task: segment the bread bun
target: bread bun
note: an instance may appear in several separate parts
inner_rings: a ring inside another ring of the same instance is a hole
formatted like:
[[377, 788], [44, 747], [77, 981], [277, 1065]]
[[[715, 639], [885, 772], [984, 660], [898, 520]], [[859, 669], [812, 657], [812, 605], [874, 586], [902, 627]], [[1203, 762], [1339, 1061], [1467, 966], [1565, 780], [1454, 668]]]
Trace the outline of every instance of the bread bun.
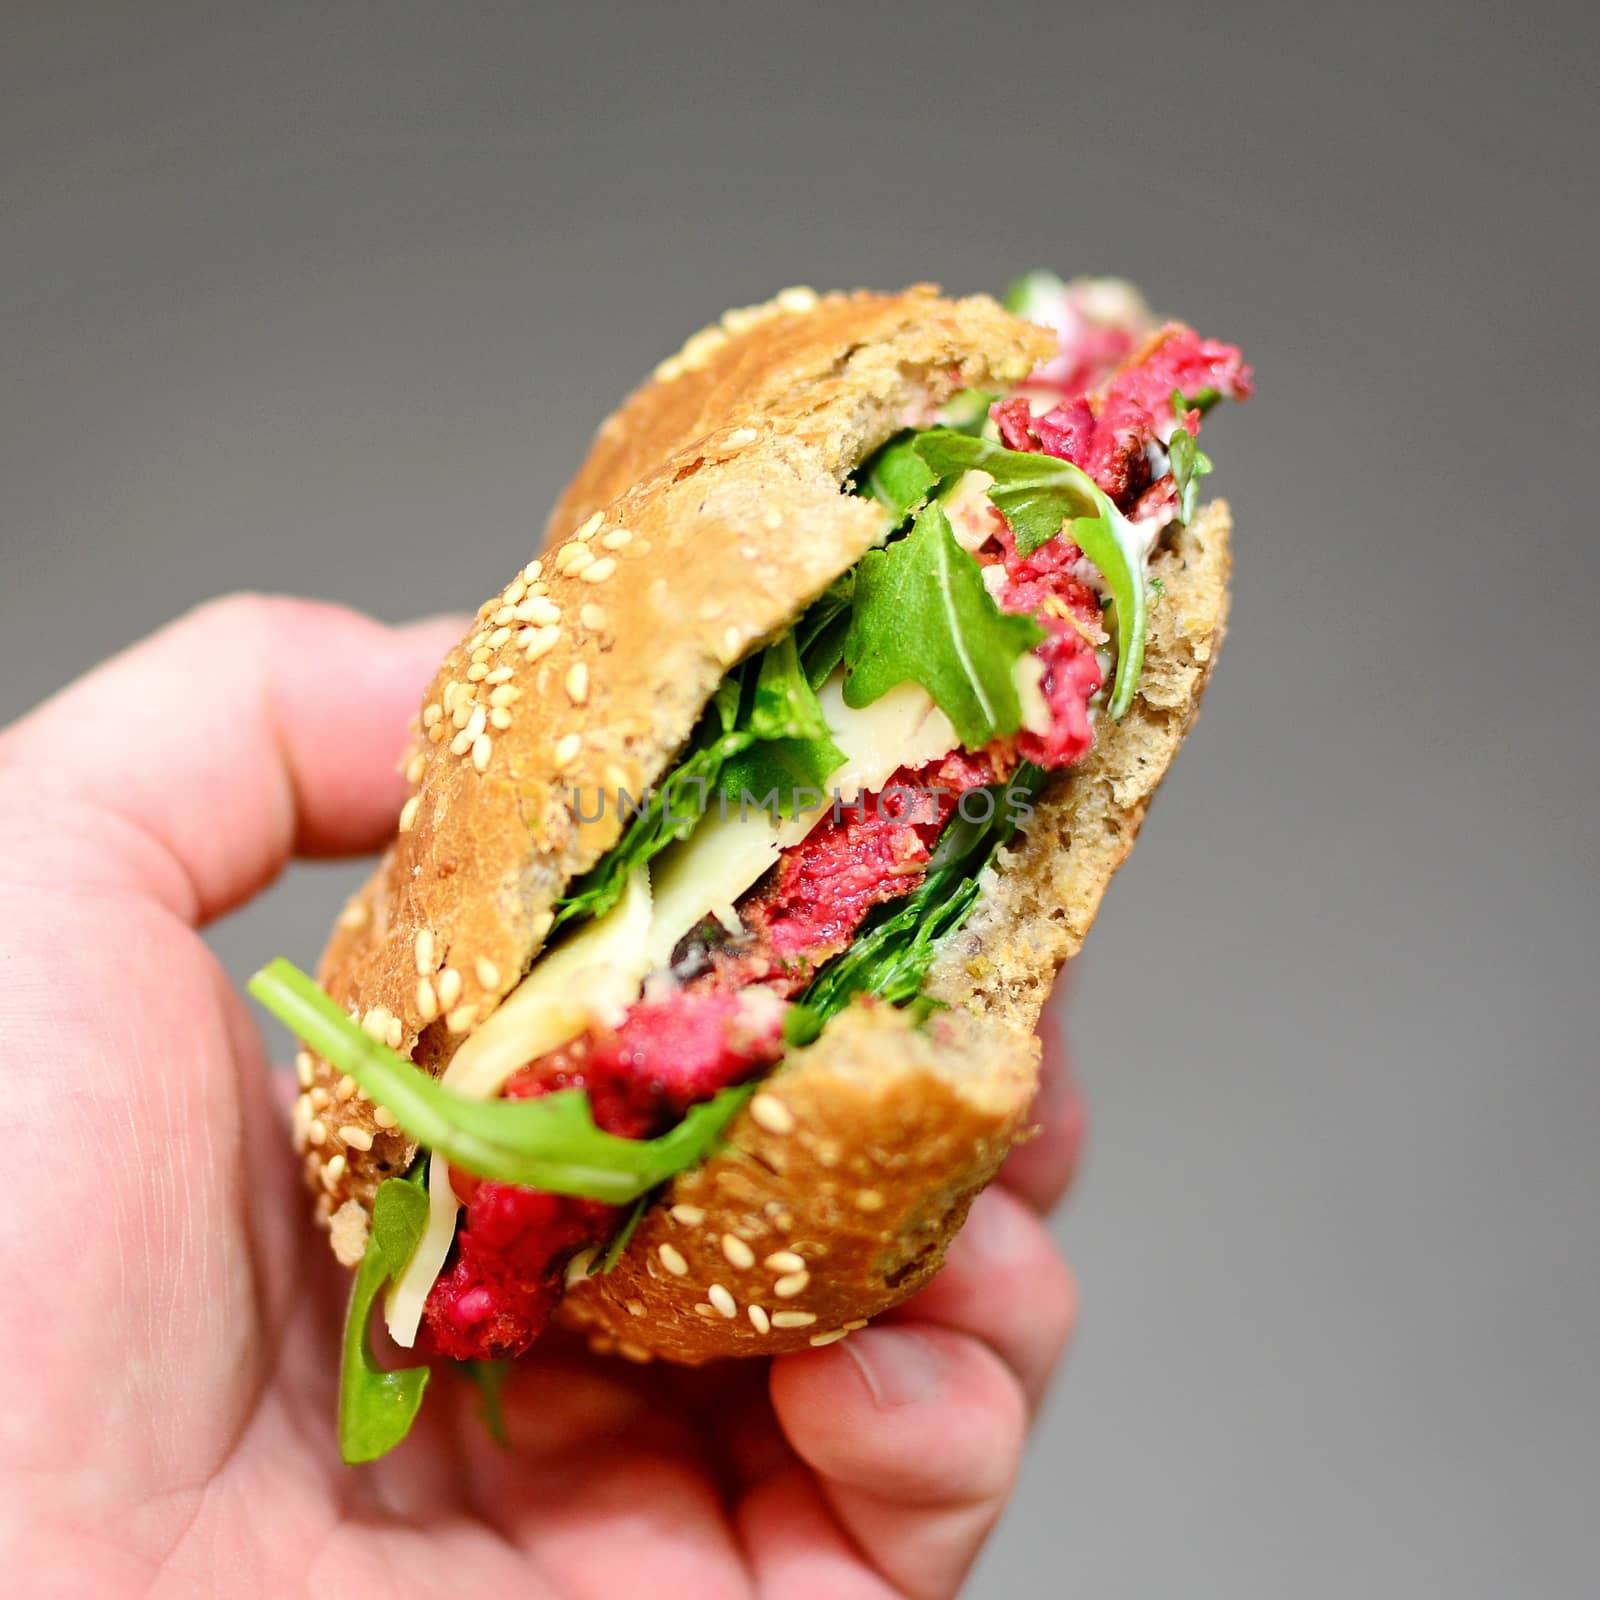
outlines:
[[[609, 420], [551, 517], [549, 547], [488, 603], [430, 685], [405, 761], [412, 788], [394, 845], [339, 919], [319, 972], [325, 988], [380, 1038], [435, 1073], [518, 981], [539, 951], [562, 889], [619, 838], [618, 807], [591, 822], [574, 815], [572, 789], [640, 789], [662, 777], [727, 669], [778, 633], [879, 538], [880, 514], [842, 487], [857, 463], [898, 430], [924, 424], [956, 389], [1010, 387], [1055, 350], [1053, 335], [1009, 316], [985, 296], [950, 302], [923, 285], [899, 295], [786, 293], [699, 333]], [[1159, 556], [1141, 694], [1121, 723], [1101, 722], [1096, 750], [1048, 784], [1030, 825], [988, 871], [974, 916], [941, 954], [928, 988], [952, 1007], [919, 1029], [895, 1008], [860, 1000], [776, 1069], [711, 1161], [681, 1175], [644, 1217], [615, 1269], [575, 1285], [559, 1313], [602, 1349], [689, 1362], [824, 1343], [911, 1294], [935, 1272], [970, 1203], [1026, 1128], [1038, 1065], [1034, 1026], [1055, 972], [1076, 950], [1195, 711], [1222, 637], [1227, 601], [1229, 515], [1215, 504]], [[327, 1062], [304, 1056], [295, 1137], [341, 1260], [358, 1259], [376, 1185], [410, 1165], [416, 1146]]]

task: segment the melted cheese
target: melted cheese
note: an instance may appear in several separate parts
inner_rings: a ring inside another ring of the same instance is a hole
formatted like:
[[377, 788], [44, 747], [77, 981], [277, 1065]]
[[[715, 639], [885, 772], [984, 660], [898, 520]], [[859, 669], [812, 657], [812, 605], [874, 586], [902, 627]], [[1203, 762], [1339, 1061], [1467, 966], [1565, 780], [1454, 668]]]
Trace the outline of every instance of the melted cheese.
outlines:
[[[711, 812], [688, 838], [661, 854], [653, 871], [641, 866], [631, 875], [623, 898], [609, 914], [588, 924], [540, 959], [494, 1013], [462, 1044], [443, 1075], [444, 1084], [471, 1098], [492, 1099], [523, 1065], [577, 1038], [596, 1022], [615, 1025], [635, 999], [646, 976], [668, 964], [675, 945], [708, 914], [737, 929], [734, 903], [771, 868], [784, 848], [803, 839], [832, 806], [835, 791], [843, 804], [883, 787], [897, 770], [936, 760], [959, 745], [954, 729], [920, 685], [901, 684], [864, 709], [849, 708], [842, 700], [842, 674], [836, 672], [818, 693], [824, 717], [846, 760], [829, 778], [830, 795], [796, 817], [775, 819], [763, 810]], [[450, 1250], [460, 1203], [450, 1187], [447, 1163], [436, 1153], [429, 1164], [429, 1216], [422, 1239], [385, 1299], [385, 1317], [392, 1338], [405, 1349], [414, 1343], [423, 1308]]]

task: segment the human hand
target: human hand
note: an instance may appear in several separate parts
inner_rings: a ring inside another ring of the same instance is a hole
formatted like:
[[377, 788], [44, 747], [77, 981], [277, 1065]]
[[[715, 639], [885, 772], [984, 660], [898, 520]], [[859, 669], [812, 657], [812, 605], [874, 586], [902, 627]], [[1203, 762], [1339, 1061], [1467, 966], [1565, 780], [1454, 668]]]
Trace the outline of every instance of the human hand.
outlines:
[[341, 1465], [333, 1425], [340, 1316], [349, 1282], [309, 1223], [283, 1110], [253, 1018], [196, 930], [260, 892], [293, 856], [353, 855], [382, 845], [404, 796], [393, 762], [426, 678], [460, 627], [448, 619], [395, 630], [326, 604], [236, 597], [206, 606], [103, 666], [0, 736], [0, 999], [8, 1221], [0, 1334], [0, 1552], [14, 1591], [32, 1595], [245, 1594], [618, 1596], [919, 1597], [953, 1593], [1011, 1491], [1028, 1421], [1069, 1332], [1073, 1294], [1039, 1214], [1067, 1185], [1078, 1144], [1079, 1111], [1056, 1050], [1048, 1049], [1042, 1136], [1015, 1154], [998, 1184], [980, 1197], [941, 1274], [912, 1301], [839, 1345], [694, 1371], [599, 1360], [553, 1335], [516, 1368], [502, 1395], [512, 1449], [498, 1448], [479, 1427], [470, 1385], [438, 1380], [406, 1445], [373, 1467]]

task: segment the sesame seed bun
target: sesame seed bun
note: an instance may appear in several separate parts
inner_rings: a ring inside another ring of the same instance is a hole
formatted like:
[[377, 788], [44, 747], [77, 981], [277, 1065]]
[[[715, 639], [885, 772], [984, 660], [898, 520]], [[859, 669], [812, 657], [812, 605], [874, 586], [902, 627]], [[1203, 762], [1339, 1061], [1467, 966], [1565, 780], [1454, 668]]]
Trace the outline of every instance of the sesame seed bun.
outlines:
[[[539, 951], [560, 893], [618, 840], [618, 807], [586, 822], [568, 804], [573, 787], [639, 790], [663, 776], [726, 670], [782, 630], [879, 537], [879, 513], [841, 486], [865, 455], [962, 388], [1009, 388], [1054, 351], [1053, 335], [1009, 316], [985, 296], [951, 302], [924, 285], [899, 295], [786, 293], [699, 333], [601, 427], [590, 454], [552, 514], [548, 547], [487, 604], [431, 684], [404, 764], [412, 786], [394, 846], [339, 919], [320, 969], [323, 986], [373, 1033], [435, 1073], [519, 980]], [[617, 1269], [570, 1292], [561, 1315], [587, 1328], [597, 1347], [687, 1361], [798, 1348], [835, 1337], [914, 1291], [938, 1268], [946, 1244], [1024, 1126], [1036, 1075], [1035, 1021], [1056, 969], [1075, 952], [1197, 705], [1223, 632], [1228, 560], [1228, 512], [1214, 505], [1161, 556], [1141, 697], [1082, 764], [1052, 781], [1028, 830], [989, 873], [980, 907], [936, 967], [930, 986], [953, 1006], [920, 1031], [893, 1007], [858, 1002], [778, 1068], [711, 1161], [681, 1176], [644, 1218]], [[346, 1265], [360, 1256], [366, 1210], [379, 1181], [408, 1167], [416, 1147], [327, 1062], [303, 1055], [294, 1131], [319, 1208]]]

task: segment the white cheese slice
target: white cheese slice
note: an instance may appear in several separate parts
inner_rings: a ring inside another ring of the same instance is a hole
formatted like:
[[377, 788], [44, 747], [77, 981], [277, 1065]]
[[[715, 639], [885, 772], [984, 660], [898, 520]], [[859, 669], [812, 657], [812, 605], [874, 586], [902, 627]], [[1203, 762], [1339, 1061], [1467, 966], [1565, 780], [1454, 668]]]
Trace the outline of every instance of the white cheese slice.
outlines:
[[402, 1349], [413, 1347], [426, 1301], [445, 1263], [454, 1237], [459, 1201], [451, 1188], [446, 1160], [436, 1152], [430, 1156], [428, 1172], [429, 1213], [424, 1231], [402, 1273], [392, 1282], [385, 1300], [385, 1322], [391, 1337]]

